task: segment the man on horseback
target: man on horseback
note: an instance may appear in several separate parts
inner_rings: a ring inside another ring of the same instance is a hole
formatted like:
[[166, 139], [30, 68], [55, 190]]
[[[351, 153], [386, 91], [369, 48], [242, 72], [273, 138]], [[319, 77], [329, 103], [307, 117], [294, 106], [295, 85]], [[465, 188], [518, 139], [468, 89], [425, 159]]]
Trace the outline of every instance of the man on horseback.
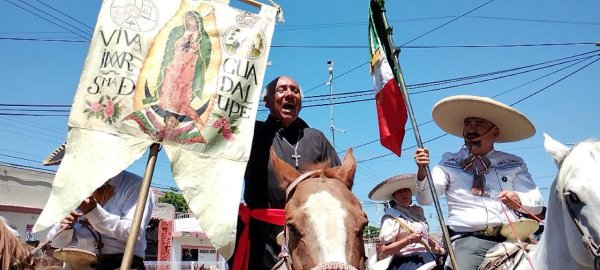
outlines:
[[[277, 243], [276, 237], [283, 229], [281, 221], [285, 222], [285, 214], [283, 210], [286, 203], [285, 191], [279, 186], [279, 182], [272, 165], [269, 161], [270, 150], [272, 146], [279, 158], [302, 172], [304, 166], [321, 162], [327, 162], [332, 167], [340, 165], [340, 160], [335, 150], [321, 132], [308, 126], [298, 115], [302, 107], [302, 92], [297, 82], [289, 76], [282, 76], [276, 78], [267, 85], [263, 101], [270, 113], [266, 121], [256, 121], [251, 151], [245, 174], [244, 200], [246, 205], [240, 205], [240, 217], [238, 224], [236, 248], [232, 257], [229, 262], [230, 268], [235, 270], [246, 269], [271, 269], [279, 260], [278, 256], [281, 249]], [[240, 238], [244, 231], [249, 230], [247, 239]], [[249, 242], [249, 249], [243, 250]]]
[[[96, 269], [114, 269], [120, 267], [128, 237], [132, 228], [132, 222], [136, 207], [137, 198], [141, 188], [142, 177], [129, 172], [123, 171], [108, 180], [89, 197], [82, 201], [78, 208], [65, 217], [50, 230], [47, 237], [52, 240], [51, 244], [53, 248], [73, 247], [97, 254], [98, 262]], [[144, 262], [146, 243], [145, 229], [149, 222], [152, 215], [154, 195], [150, 192], [144, 209], [142, 221], [134, 251], [134, 255], [131, 267], [133, 269], [145, 269]], [[46, 165], [57, 165], [61, 162], [65, 149], [63, 145], [42, 163]]]
[[[455, 252], [458, 268], [467, 270], [476, 269], [481, 263], [488, 249], [506, 239], [500, 232], [502, 226], [508, 224], [509, 220], [515, 220], [528, 212], [539, 214], [542, 210], [543, 199], [537, 186], [533, 181], [525, 163], [521, 158], [515, 155], [495, 150], [494, 143], [518, 141], [533, 136], [535, 129], [533, 125], [523, 114], [511, 107], [486, 97], [470, 96], [450, 96], [438, 102], [434, 107], [432, 113], [433, 119], [439, 127], [448, 133], [463, 138], [465, 142], [464, 147], [456, 153], [445, 153], [439, 163], [431, 170], [436, 192], [440, 195], [445, 193], [448, 205], [448, 225]], [[417, 201], [424, 206], [432, 203], [432, 198], [427, 181], [423, 181], [426, 176], [425, 166], [429, 164], [429, 150], [425, 148], [417, 148], [414, 158], [418, 167], [417, 176]]]

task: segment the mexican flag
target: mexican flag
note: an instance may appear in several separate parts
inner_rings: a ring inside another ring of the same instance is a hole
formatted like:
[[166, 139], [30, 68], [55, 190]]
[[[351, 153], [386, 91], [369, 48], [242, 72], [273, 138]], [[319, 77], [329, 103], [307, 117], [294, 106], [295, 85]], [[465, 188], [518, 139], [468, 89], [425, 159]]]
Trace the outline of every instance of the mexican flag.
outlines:
[[400, 88], [394, 74], [391, 64], [388, 59], [391, 59], [392, 52], [387, 43], [381, 39], [386, 37], [384, 23], [384, 18], [381, 17], [381, 5], [376, 1], [372, 0], [370, 5], [369, 20], [369, 39], [371, 59], [370, 65], [375, 87], [376, 94], [375, 98], [376, 102], [377, 111], [381, 144], [399, 156], [401, 155], [402, 144], [405, 132], [405, 125], [407, 120], [407, 116], [405, 102]]

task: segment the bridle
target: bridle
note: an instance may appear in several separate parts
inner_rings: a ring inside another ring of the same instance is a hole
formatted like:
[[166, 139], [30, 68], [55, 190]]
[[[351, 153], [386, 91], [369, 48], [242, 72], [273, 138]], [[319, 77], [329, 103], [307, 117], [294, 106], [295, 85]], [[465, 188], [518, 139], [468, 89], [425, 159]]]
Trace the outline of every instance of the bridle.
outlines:
[[[287, 247], [287, 243], [289, 243], [288, 225], [286, 224], [284, 227], [284, 237], [285, 241], [283, 244], [282, 248], [286, 254], [282, 258], [275, 266], [273, 269], [275, 269], [285, 263], [288, 270], [292, 270], [291, 254]], [[286, 203], [290, 200], [293, 195], [295, 189], [298, 184], [316, 174], [322, 170], [313, 170], [302, 174], [298, 177], [290, 184], [286, 190]], [[312, 270], [356, 270], [356, 268], [350, 264], [339, 262], [330, 262], [326, 263], [322, 263], [310, 269]], [[304, 241], [302, 238], [300, 241]]]
[[583, 225], [578, 217], [575, 213], [573, 203], [579, 203], [580, 201], [577, 195], [572, 192], [564, 189], [562, 195], [566, 204], [567, 209], [571, 219], [578, 230], [582, 236], [582, 240], [584, 244], [590, 251], [594, 257], [594, 269], [600, 270], [600, 249], [599, 245], [595, 242], [593, 237], [589, 233], [589, 229]]

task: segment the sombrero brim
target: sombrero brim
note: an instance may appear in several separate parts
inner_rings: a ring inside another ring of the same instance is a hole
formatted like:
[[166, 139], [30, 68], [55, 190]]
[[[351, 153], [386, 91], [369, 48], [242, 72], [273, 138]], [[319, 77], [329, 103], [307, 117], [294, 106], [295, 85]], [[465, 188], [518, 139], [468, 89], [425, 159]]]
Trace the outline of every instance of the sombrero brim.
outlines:
[[510, 142], [522, 140], [530, 137], [534, 135], [536, 131], [532, 123], [521, 113], [515, 109], [507, 105], [486, 97], [473, 96], [467, 95], [458, 95], [443, 99], [434, 105], [432, 112], [433, 119], [440, 128], [448, 133], [463, 138], [464, 119], [470, 117], [478, 117], [489, 121], [496, 125], [499, 129], [500, 133], [495, 142]]
[[[507, 241], [515, 242], [517, 238], [521, 241], [528, 239], [530, 235], [531, 235], [539, 228], [539, 224], [535, 220], [529, 219], [520, 219], [512, 222], [512, 229], [511, 225], [507, 225], [503, 226], [500, 232], [503, 236], [507, 238]], [[513, 227], [515, 229], [516, 235], [513, 231]]]
[[371, 200], [380, 201], [388, 201], [393, 199], [392, 194], [398, 190], [405, 188], [409, 188], [414, 196], [416, 189], [416, 174], [402, 174], [390, 178], [382, 182], [373, 188], [370, 192], [368, 196]]
[[65, 154], [65, 151], [66, 143], [64, 143], [61, 145], [48, 156], [42, 163], [45, 166], [57, 165], [60, 164]]
[[73, 269], [78, 269], [78, 267], [88, 267], [92, 264], [98, 262], [95, 254], [86, 250], [75, 248], [61, 248], [54, 251], [53, 256], [58, 259], [65, 262], [72, 264], [75, 268]]

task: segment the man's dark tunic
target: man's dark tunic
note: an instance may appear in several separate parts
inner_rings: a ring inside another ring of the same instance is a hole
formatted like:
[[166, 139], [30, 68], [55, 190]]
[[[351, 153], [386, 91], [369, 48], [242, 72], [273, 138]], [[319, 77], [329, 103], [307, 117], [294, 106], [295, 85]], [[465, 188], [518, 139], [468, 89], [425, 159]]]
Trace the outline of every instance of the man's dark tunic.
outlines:
[[[292, 157], [294, 153], [294, 147], [297, 143], [297, 153], [301, 156], [298, 161], [300, 172], [304, 166], [321, 162], [328, 161], [332, 167], [340, 165], [339, 157], [322, 132], [309, 127], [300, 117], [286, 129], [280, 127], [279, 121], [271, 116], [264, 122], [256, 121], [250, 158], [245, 173], [245, 182], [244, 199], [249, 208], [254, 209], [276, 208], [282, 210], [285, 206], [285, 190], [281, 189], [276, 175], [269, 159], [270, 147], [273, 146], [278, 157], [294, 167], [296, 162]], [[250, 249], [248, 269], [271, 269], [277, 261], [280, 248], [276, 241], [277, 234], [284, 230], [282, 226], [274, 225], [251, 219], [249, 232], [250, 240]], [[244, 225], [238, 220], [238, 238], [242, 231]]]

